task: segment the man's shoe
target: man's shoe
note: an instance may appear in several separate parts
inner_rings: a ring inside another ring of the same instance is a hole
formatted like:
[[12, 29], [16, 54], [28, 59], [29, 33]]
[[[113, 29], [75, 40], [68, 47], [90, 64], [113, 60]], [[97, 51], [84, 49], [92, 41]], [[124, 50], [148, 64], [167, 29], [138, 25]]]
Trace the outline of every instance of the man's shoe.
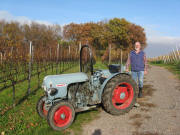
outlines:
[[142, 98], [142, 88], [139, 87], [139, 89], [138, 98]]

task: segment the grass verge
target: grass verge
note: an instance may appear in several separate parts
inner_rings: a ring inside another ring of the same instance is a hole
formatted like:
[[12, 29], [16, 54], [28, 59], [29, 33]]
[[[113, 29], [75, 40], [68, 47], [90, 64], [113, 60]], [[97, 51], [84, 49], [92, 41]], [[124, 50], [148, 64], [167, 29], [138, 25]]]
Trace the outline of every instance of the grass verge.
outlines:
[[177, 75], [177, 76], [180, 80], [180, 60], [179, 62], [169, 63], [163, 63], [163, 61], [159, 61], [155, 62], [150, 62], [150, 64], [158, 66], [164, 67], [176, 75]]

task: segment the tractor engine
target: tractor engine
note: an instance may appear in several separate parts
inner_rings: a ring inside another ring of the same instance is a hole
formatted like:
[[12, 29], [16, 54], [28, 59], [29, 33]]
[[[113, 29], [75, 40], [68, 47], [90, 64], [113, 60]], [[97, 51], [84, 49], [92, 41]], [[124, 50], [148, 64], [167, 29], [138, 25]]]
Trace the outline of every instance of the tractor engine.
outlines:
[[87, 106], [87, 103], [88, 105], [91, 101], [91, 98], [90, 98], [93, 94], [93, 93], [90, 89], [89, 82], [83, 82], [79, 83], [71, 84], [68, 88], [68, 100], [69, 98], [75, 107], [80, 107]]

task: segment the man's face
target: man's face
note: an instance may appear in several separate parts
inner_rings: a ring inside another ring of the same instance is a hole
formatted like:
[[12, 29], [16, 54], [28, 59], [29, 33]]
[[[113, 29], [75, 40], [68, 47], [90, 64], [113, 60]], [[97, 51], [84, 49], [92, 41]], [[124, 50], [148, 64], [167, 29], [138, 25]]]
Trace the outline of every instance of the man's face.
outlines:
[[141, 46], [139, 42], [136, 42], [135, 45], [135, 50], [138, 51], [141, 49]]

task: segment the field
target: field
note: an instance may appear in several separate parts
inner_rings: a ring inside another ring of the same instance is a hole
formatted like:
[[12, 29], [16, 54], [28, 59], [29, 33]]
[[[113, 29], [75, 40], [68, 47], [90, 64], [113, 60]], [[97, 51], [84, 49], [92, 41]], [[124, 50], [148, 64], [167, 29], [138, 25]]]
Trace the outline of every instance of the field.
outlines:
[[[92, 50], [93, 62], [96, 62], [93, 69], [106, 69], [108, 64], [117, 63], [125, 64], [129, 52], [133, 49], [134, 41], [140, 41], [144, 49], [147, 45], [144, 29], [140, 26], [129, 22], [124, 19], [114, 18], [105, 23], [98, 22], [96, 23], [68, 24], [63, 27], [63, 36], [61, 26], [57, 25], [49, 26], [33, 23], [29, 25], [22, 25], [16, 22], [11, 23], [0, 21], [0, 25], [3, 28], [0, 32], [0, 118], [0, 135], [8, 135], [63, 135], [73, 134], [80, 135], [92, 135], [99, 134], [108, 135], [112, 134], [149, 135], [154, 135], [174, 133], [179, 133], [178, 121], [180, 117], [178, 112], [180, 108], [179, 91], [178, 81], [165, 67], [180, 77], [180, 53], [178, 49], [167, 55], [149, 59], [149, 62], [152, 64], [148, 70], [148, 74], [145, 78], [145, 83], [143, 91], [143, 98], [137, 100], [141, 107], [133, 108], [130, 112], [118, 117], [109, 114], [99, 108], [79, 113], [77, 113], [73, 124], [66, 130], [59, 132], [54, 131], [48, 126], [47, 121], [39, 117], [36, 111], [36, 104], [38, 100], [45, 93], [41, 87], [43, 78], [47, 75], [51, 75], [67, 73], [79, 72], [79, 57], [80, 49], [84, 44], [88, 44]], [[83, 66], [88, 65], [90, 56], [87, 48], [80, 57], [84, 60]], [[82, 68], [85, 70], [88, 68]]]
[[[11, 92], [12, 89], [9, 89], [0, 93], [1, 97], [0, 99], [1, 107], [3, 106], [7, 106], [6, 111], [2, 116], [1, 114], [0, 123], [1, 123], [0, 128], [0, 133], [5, 132], [5, 134], [16, 135], [14, 134], [21, 135], [19, 134], [32, 135], [30, 134], [36, 135], [40, 135], [51, 134], [55, 135], [56, 134], [60, 135], [61, 134], [63, 135], [68, 134], [72, 131], [77, 134], [82, 131], [82, 125], [86, 123], [91, 120], [98, 115], [98, 109], [95, 109], [90, 111], [79, 113], [77, 115], [75, 121], [71, 127], [69, 129], [62, 132], [58, 132], [54, 131], [48, 126], [47, 121], [40, 118], [36, 112], [36, 104], [38, 100], [43, 94], [43, 89], [39, 88], [34, 91], [26, 98], [20, 102], [18, 103], [16, 107], [8, 110], [8, 105], [12, 103]], [[25, 94], [27, 82], [26, 80], [23, 84], [19, 85], [16, 86], [16, 90], [18, 91], [16, 97], [20, 97]], [[79, 70], [79, 65], [77, 65], [72, 68], [64, 72], [65, 73], [78, 72]], [[95, 66], [95, 68], [106, 68], [106, 66], [99, 62], [97, 62]], [[32, 79], [32, 85], [36, 83], [37, 79], [36, 78]], [[40, 79], [41, 77], [41, 83], [44, 75], [45, 74], [41, 74]], [[47, 72], [51, 73], [51, 70]], [[3, 113], [2, 110], [1, 113]]]

